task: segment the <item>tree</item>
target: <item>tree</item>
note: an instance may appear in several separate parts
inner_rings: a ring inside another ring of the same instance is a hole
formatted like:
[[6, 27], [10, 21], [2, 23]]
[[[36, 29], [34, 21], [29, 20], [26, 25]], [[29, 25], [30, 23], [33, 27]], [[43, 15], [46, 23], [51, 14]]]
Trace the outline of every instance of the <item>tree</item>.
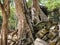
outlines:
[[8, 21], [10, 13], [10, 4], [9, 0], [4, 0], [3, 5], [0, 0], [0, 8], [1, 6], [3, 20], [1, 32], [2, 40], [2, 45], [7, 45], [7, 40], [8, 28]]
[[[33, 0], [33, 6], [35, 9], [35, 15], [38, 19], [37, 20], [39, 20], [39, 15], [41, 19], [41, 21], [47, 21], [48, 20], [47, 16], [43, 13], [42, 9], [40, 8], [38, 0]], [[40, 21], [38, 21], [38, 22], [39, 22]]]
[[[27, 32], [30, 38], [30, 40], [33, 40], [31, 41], [29, 42], [31, 42], [34, 40], [33, 39], [31, 31], [29, 26], [26, 20], [26, 18], [24, 12], [23, 0], [18, 1], [20, 0], [15, 0], [16, 13], [18, 20], [18, 28], [17, 26], [18, 30], [18, 35], [19, 43], [17, 44], [22, 45], [21, 43], [22, 41], [21, 42], [22, 38], [23, 37], [27, 36], [26, 33], [26, 32], [23, 31], [27, 31]], [[25, 33], [25, 36], [23, 36], [24, 34]], [[25, 43], [26, 45], [28, 44], [26, 43]], [[23, 34], [23, 32], [24, 32], [24, 33]]]
[[[39, 0], [40, 3], [48, 7], [48, 10], [52, 10], [56, 8], [59, 8], [60, 6], [59, 7], [60, 3], [60, 0]], [[52, 4], [52, 2], [53, 2], [53, 3]]]

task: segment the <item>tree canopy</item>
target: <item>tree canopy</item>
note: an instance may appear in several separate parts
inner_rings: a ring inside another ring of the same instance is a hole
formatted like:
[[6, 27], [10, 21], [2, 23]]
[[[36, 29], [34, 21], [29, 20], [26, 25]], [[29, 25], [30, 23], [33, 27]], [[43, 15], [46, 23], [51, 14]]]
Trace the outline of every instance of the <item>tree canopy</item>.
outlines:
[[[48, 10], [52, 10], [56, 8], [59, 8], [60, 6], [60, 0], [39, 0], [39, 4], [41, 4], [49, 8], [48, 9]], [[28, 7], [31, 7], [32, 3], [32, 0], [28, 0]]]

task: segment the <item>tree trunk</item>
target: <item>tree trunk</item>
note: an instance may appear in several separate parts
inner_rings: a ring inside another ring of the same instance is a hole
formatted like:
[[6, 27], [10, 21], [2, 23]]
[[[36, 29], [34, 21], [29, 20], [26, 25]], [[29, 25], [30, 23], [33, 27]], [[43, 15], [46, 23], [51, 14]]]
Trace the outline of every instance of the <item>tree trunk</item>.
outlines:
[[2, 14], [3, 20], [1, 32], [2, 40], [2, 45], [7, 45], [7, 40], [8, 28], [8, 21], [10, 13], [10, 9], [9, 0], [4, 0], [4, 4], [2, 6]]
[[24, 12], [23, 0], [15, 0], [16, 12], [16, 13], [18, 20], [18, 35], [19, 41], [18, 45], [23, 45], [21, 44], [22, 40], [21, 42], [22, 38], [23, 36], [24, 38], [23, 33], [25, 31], [27, 31], [31, 38], [33, 39], [29, 25], [27, 23]]
[[[40, 19], [39, 19], [39, 11], [40, 11], [39, 8], [41, 8], [39, 7], [38, 0], [33, 0], [33, 12], [35, 13], [33, 15], [34, 15], [34, 17], [32, 17], [33, 22], [35, 22], [36, 24], [40, 22]], [[35, 22], [36, 21], [36, 22]]]
[[34, 7], [36, 12], [35, 13], [37, 18], [39, 18], [40, 15], [41, 21], [47, 21], [48, 19], [46, 15], [44, 14], [39, 5], [39, 4], [38, 0], [33, 0], [33, 7]]
[[28, 8], [26, 0], [23, 0], [24, 5], [25, 15], [27, 22], [30, 28], [32, 33], [34, 33], [33, 27], [31, 21], [32, 23], [30, 11]]

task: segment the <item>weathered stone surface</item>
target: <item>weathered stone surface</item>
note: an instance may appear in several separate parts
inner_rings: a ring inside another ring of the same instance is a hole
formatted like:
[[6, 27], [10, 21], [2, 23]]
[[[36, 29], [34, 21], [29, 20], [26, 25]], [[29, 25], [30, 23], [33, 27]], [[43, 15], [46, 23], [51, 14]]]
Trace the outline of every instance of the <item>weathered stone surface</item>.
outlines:
[[43, 29], [39, 31], [38, 31], [36, 35], [36, 37], [43, 38], [46, 33], [48, 33], [48, 30], [44, 29]]
[[44, 41], [39, 38], [36, 38], [35, 42], [34, 40], [34, 45], [48, 45], [48, 43]]
[[56, 38], [52, 39], [54, 40], [49, 40], [49, 44], [52, 45], [56, 45], [58, 40], [57, 36]]
[[51, 32], [49, 32], [48, 37], [49, 39], [53, 39], [56, 35], [55, 33]]
[[[60, 37], [59, 39], [60, 35], [59, 36], [60, 32], [59, 29], [60, 31], [60, 27], [58, 25], [55, 25], [51, 26], [49, 30], [43, 29], [38, 31], [36, 36], [41, 39], [36, 39], [35, 42], [36, 45], [44, 45], [44, 42], [40, 43], [42, 41], [40, 40], [45, 41], [49, 43], [49, 45], [60, 45]], [[37, 42], [36, 43], [36, 41], [37, 41]]]

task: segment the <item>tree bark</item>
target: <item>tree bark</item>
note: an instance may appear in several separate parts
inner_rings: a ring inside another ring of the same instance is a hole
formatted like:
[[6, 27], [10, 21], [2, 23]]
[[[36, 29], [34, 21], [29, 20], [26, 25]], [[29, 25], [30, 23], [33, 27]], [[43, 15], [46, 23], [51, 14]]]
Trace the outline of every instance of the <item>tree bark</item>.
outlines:
[[35, 13], [37, 18], [39, 19], [39, 15], [41, 19], [41, 21], [47, 21], [48, 19], [46, 15], [44, 14], [39, 5], [39, 4], [38, 0], [33, 0], [33, 7], [34, 7], [36, 12]]
[[28, 8], [26, 0], [23, 0], [24, 5], [25, 15], [27, 22], [30, 28], [32, 33], [34, 33], [33, 27], [31, 21], [32, 23], [30, 11]]
[[21, 42], [21, 40], [23, 36], [23, 32], [26, 31], [30, 33], [28, 33], [32, 39], [33, 41], [33, 39], [29, 25], [27, 23], [24, 12], [23, 0], [15, 0], [16, 13], [18, 20], [18, 28], [17, 26], [18, 30], [18, 37], [19, 41], [18, 45], [22, 45]]
[[8, 21], [10, 13], [10, 5], [9, 0], [4, 0], [4, 4], [2, 6], [2, 14], [3, 20], [1, 32], [2, 41], [2, 45], [7, 45], [7, 40], [8, 28]]
[[[34, 17], [32, 17], [33, 22], [35, 22], [36, 24], [40, 22], [40, 19], [39, 19], [39, 11], [41, 11], [39, 10], [40, 7], [39, 7], [38, 0], [33, 0], [33, 12], [34, 12]], [[36, 21], [36, 22], [35, 22]]]

